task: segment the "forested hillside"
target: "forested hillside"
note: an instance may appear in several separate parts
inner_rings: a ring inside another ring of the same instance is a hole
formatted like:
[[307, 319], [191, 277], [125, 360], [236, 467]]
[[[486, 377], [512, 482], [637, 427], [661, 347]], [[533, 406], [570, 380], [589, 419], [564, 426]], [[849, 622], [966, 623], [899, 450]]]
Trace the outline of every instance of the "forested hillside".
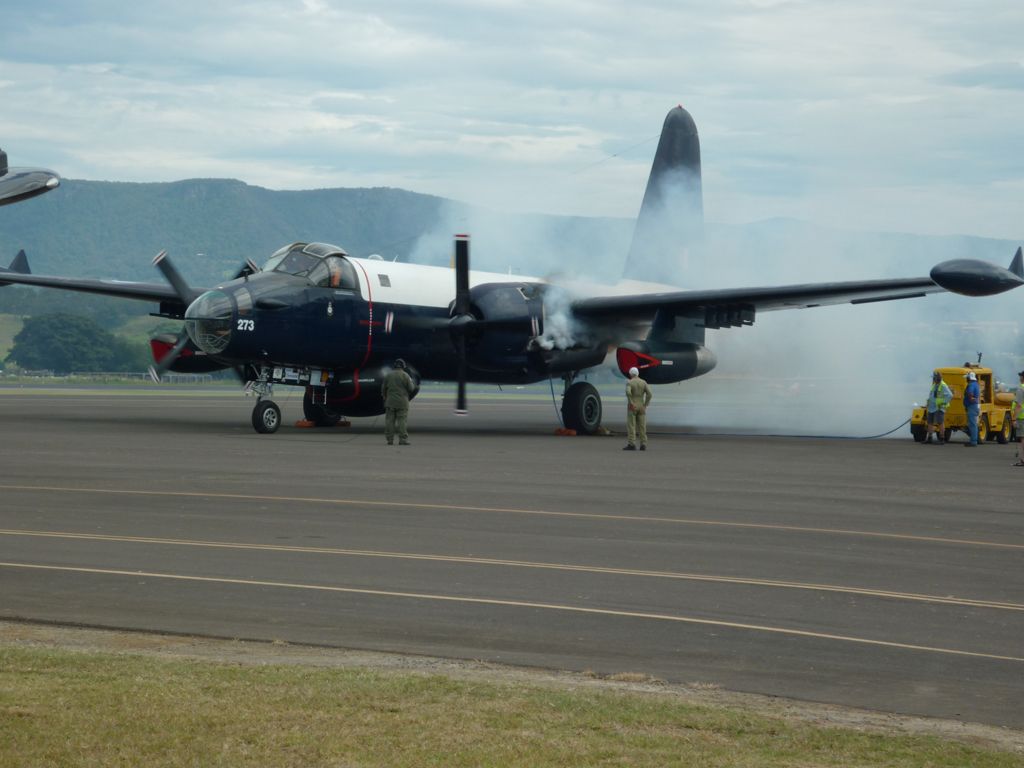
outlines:
[[[598, 245], [603, 249], [611, 238], [624, 259], [632, 222], [543, 216], [502, 216], [436, 197], [389, 188], [274, 191], [231, 180], [199, 179], [168, 183], [124, 183], [64, 180], [57, 191], [20, 205], [0, 208], [0, 262], [7, 263], [22, 248], [26, 249], [33, 272], [143, 280], [158, 279], [150, 263], [154, 255], [165, 248], [191, 281], [207, 285], [233, 275], [248, 257], [261, 264], [275, 249], [295, 241], [321, 241], [340, 245], [355, 257], [380, 253], [384, 258], [446, 265], [450, 261], [452, 234], [471, 230], [474, 237], [474, 264], [480, 268], [527, 271], [583, 266]], [[557, 264], [550, 264], [552, 246], [558, 247]]]

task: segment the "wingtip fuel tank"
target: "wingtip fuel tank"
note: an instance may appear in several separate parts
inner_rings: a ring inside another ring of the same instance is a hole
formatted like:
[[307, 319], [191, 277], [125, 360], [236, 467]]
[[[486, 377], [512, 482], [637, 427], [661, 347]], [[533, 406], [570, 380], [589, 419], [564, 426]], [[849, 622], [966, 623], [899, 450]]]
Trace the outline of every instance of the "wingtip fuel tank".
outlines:
[[0, 206], [14, 203], [26, 200], [56, 188], [60, 182], [60, 177], [52, 171], [45, 169], [8, 167], [7, 154], [0, 149]]
[[1024, 250], [1018, 248], [1008, 269], [986, 261], [966, 259], [956, 259], [943, 262], [935, 266], [930, 273], [930, 277], [936, 284], [949, 291], [963, 295], [979, 297], [996, 295], [1018, 287], [1024, 283]]

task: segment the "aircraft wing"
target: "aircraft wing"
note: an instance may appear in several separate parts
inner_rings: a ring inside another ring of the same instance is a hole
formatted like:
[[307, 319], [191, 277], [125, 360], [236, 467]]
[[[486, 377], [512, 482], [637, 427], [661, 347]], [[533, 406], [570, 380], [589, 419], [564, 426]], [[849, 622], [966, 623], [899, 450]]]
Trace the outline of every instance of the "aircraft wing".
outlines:
[[572, 302], [572, 314], [583, 319], [647, 321], [653, 319], [655, 312], [664, 311], [676, 315], [691, 315], [723, 308], [747, 308], [755, 312], [814, 307], [847, 303], [854, 304], [920, 297], [930, 293], [946, 291], [930, 278], [919, 278], [825, 283], [712, 290], [700, 290], [586, 298]]
[[178, 297], [173, 288], [166, 284], [147, 283], [113, 280], [83, 279], [25, 274], [21, 274], [0, 268], [0, 286], [11, 284], [18, 284], [98, 294], [130, 299], [154, 301], [178, 301]]
[[20, 251], [8, 268], [0, 267], [0, 287], [12, 284], [17, 284], [97, 294], [145, 301], [182, 303], [174, 287], [167, 283], [150, 283], [104, 279], [85, 279], [55, 276], [35, 275], [31, 273], [24, 251]]
[[730, 289], [682, 291], [588, 298], [575, 300], [571, 305], [573, 315], [584, 320], [650, 322], [658, 311], [677, 316], [699, 317], [703, 314], [708, 320], [707, 327], [750, 324], [757, 312], [824, 306], [848, 303], [858, 304], [921, 297], [928, 294], [947, 291], [970, 296], [987, 296], [1007, 291], [1024, 283], [1024, 258], [1019, 247], [1008, 269], [985, 261], [962, 259], [947, 261], [935, 266], [928, 277], [821, 283]]

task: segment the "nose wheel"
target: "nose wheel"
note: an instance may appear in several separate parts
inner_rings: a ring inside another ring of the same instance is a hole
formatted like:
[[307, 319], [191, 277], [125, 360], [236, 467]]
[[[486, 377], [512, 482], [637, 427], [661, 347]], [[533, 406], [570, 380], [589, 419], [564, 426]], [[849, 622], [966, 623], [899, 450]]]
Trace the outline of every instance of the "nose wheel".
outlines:
[[259, 400], [255, 406], [252, 413], [252, 423], [255, 430], [259, 433], [264, 434], [268, 434], [276, 432], [280, 426], [281, 422], [281, 412], [279, 407], [271, 400]]

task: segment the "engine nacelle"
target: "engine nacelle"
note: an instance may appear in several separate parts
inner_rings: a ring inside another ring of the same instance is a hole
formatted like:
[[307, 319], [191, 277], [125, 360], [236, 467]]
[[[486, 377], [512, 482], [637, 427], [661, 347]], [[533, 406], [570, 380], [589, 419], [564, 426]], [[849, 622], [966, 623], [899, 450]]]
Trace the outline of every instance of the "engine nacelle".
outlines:
[[[383, 367], [365, 369], [352, 373], [341, 374], [326, 386], [326, 402], [322, 404], [329, 410], [340, 415], [359, 417], [380, 415], [385, 412], [382, 387], [385, 378], [392, 368], [387, 366]], [[406, 368], [414, 383], [414, 390], [411, 397], [415, 397], [419, 390], [421, 381], [419, 373], [411, 367]], [[314, 394], [318, 391], [321, 398], [324, 393], [322, 389], [314, 387]]]
[[619, 370], [626, 376], [631, 367], [638, 368], [640, 377], [652, 384], [662, 384], [673, 383], [700, 376], [712, 370], [718, 362], [714, 354], [708, 347], [694, 343], [678, 343], [639, 341], [624, 342], [616, 351], [616, 360]]
[[478, 371], [506, 371], [519, 368], [527, 378], [576, 371], [598, 365], [606, 358], [606, 345], [584, 337], [574, 325], [568, 311], [568, 299], [555, 287], [545, 284], [524, 282], [482, 284], [471, 289], [471, 303], [474, 314], [480, 322], [476, 330], [467, 338], [467, 357], [471, 366]]
[[467, 358], [471, 367], [482, 371], [527, 368], [529, 363], [527, 354], [529, 341], [543, 332], [543, 285], [531, 283], [491, 283], [474, 286], [470, 292], [472, 312], [480, 323], [467, 335]]
[[[179, 373], [207, 373], [226, 369], [228, 366], [218, 362], [196, 347], [190, 340], [172, 364], [168, 370]], [[151, 352], [155, 362], [159, 363], [172, 349], [177, 341], [177, 337], [173, 334], [161, 334], [150, 339]]]

